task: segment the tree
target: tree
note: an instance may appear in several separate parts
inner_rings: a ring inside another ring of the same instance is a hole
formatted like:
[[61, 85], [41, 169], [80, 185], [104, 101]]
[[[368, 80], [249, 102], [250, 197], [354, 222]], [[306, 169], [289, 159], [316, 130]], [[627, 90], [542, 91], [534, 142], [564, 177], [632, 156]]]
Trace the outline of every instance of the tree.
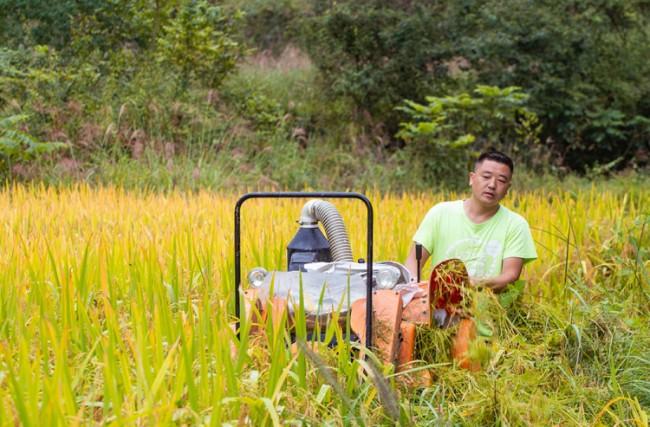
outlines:
[[649, 2], [641, 0], [591, 0], [587, 1], [559, 0], [530, 3], [524, 0], [476, 1], [460, 3], [451, 11], [452, 21], [456, 23], [452, 37], [455, 53], [469, 60], [476, 81], [487, 84], [521, 86], [531, 95], [530, 107], [538, 113], [544, 128], [542, 141], [559, 156], [563, 164], [577, 170], [620, 159], [620, 166], [633, 158], [637, 150], [648, 147], [648, 126], [644, 118], [650, 117], [650, 85], [647, 76], [650, 71], [650, 51]]
[[360, 110], [369, 113], [377, 119], [385, 121], [390, 131], [396, 131], [399, 119], [393, 108], [404, 99], [423, 99], [418, 95], [430, 91], [439, 71], [437, 65], [445, 55], [434, 41], [440, 39], [441, 28], [436, 19], [439, 8], [436, 1], [404, 2], [377, 0], [347, 1], [331, 2], [328, 7], [322, 7], [320, 2], [315, 3], [312, 16], [306, 18], [303, 44], [321, 73], [327, 90], [331, 95], [347, 98]]
[[327, 91], [349, 99], [359, 108], [370, 111], [375, 117], [395, 127], [401, 114], [392, 108], [406, 98], [422, 103], [426, 95], [441, 96], [481, 84], [502, 87], [517, 86], [530, 95], [529, 107], [538, 115], [543, 128], [541, 141], [563, 166], [576, 170], [584, 170], [602, 164], [624, 166], [634, 160], [637, 153], [650, 153], [650, 81], [646, 78], [650, 71], [650, 3], [646, 0], [549, 0], [534, 2], [527, 0], [431, 0], [420, 2], [373, 0], [354, 1], [342, 0], [324, 6], [319, 2], [315, 3], [305, 31], [308, 51], [321, 72]]

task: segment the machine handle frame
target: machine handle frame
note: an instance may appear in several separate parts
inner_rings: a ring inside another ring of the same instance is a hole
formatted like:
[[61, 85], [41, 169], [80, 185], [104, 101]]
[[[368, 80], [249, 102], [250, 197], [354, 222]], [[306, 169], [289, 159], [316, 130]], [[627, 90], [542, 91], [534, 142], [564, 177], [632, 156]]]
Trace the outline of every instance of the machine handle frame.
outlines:
[[235, 206], [234, 215], [234, 226], [235, 274], [235, 313], [237, 320], [237, 333], [239, 337], [240, 317], [240, 304], [239, 291], [241, 279], [241, 243], [240, 239], [241, 231], [241, 209], [245, 201], [252, 199], [269, 198], [322, 198], [345, 199], [357, 199], [362, 201], [366, 205], [367, 211], [367, 249], [366, 262], [367, 266], [366, 301], [366, 345], [369, 349], [372, 345], [372, 321], [373, 305], [372, 298], [373, 294], [372, 285], [373, 250], [373, 208], [371, 202], [365, 195], [355, 192], [253, 192], [242, 195], [238, 200]]

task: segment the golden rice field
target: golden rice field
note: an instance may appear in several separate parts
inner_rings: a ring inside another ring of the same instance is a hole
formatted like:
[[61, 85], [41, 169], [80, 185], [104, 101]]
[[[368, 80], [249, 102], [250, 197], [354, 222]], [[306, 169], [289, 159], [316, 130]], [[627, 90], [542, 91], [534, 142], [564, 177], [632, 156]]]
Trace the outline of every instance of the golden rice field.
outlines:
[[[540, 259], [527, 267], [524, 293], [511, 305], [488, 304], [496, 333], [483, 350], [483, 371], [473, 374], [444, 361], [418, 366], [406, 374], [395, 375], [390, 366], [375, 367], [373, 358], [359, 359], [343, 339], [332, 350], [290, 352], [286, 330], [273, 330], [268, 324], [266, 335], [237, 338], [231, 328], [233, 306], [233, 209], [237, 196], [206, 192], [157, 194], [81, 186], [70, 189], [14, 186], [0, 192], [0, 424], [34, 426], [59, 425], [395, 425], [647, 425], [650, 402], [650, 282], [650, 191], [638, 188], [625, 193], [598, 189], [574, 193], [557, 190], [509, 195], [504, 204], [523, 214], [531, 224]], [[243, 210], [243, 267], [283, 268], [286, 245], [293, 235], [303, 201], [248, 201]], [[452, 195], [433, 194], [369, 195], [375, 207], [375, 260], [403, 260], [416, 226], [432, 204]], [[360, 202], [335, 202], [346, 219], [356, 257], [365, 257], [365, 208]], [[435, 379], [432, 387], [408, 388], [403, 377], [421, 375], [423, 369], [431, 370]], [[330, 325], [329, 334], [340, 334], [340, 328]]]

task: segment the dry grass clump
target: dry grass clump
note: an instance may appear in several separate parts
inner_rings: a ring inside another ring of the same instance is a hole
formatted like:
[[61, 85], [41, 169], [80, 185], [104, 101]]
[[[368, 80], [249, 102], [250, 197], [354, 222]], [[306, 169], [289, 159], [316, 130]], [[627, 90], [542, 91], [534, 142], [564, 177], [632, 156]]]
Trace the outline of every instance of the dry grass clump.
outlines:
[[[408, 376], [431, 370], [435, 379], [431, 387], [403, 388], [400, 373], [379, 364], [372, 354], [365, 360], [356, 356], [361, 350], [345, 340], [345, 329], [335, 323], [320, 326], [326, 344], [306, 345], [298, 353], [291, 352], [291, 335], [306, 343], [306, 328], [300, 317], [292, 329], [265, 323], [263, 336], [249, 335], [250, 322], [244, 317], [240, 339], [231, 327], [233, 307], [233, 207], [237, 196], [204, 192], [158, 194], [81, 186], [69, 189], [18, 186], [2, 189], [0, 198], [0, 425], [89, 424], [140, 425], [403, 425], [646, 425], [650, 398], [650, 339], [648, 307], [650, 300], [648, 210], [650, 195], [645, 189], [632, 189], [623, 195], [598, 189], [582, 193], [523, 193], [511, 195], [505, 203], [528, 218], [541, 259], [527, 267], [525, 283], [511, 299], [483, 292], [470, 299], [472, 313], [491, 333], [470, 350], [482, 363], [482, 372], [473, 373], [459, 369], [449, 360], [448, 345], [451, 330], [418, 330], [418, 348], [425, 362], [413, 367]], [[293, 236], [302, 201], [259, 201], [246, 206], [243, 213], [243, 266], [283, 269], [286, 243]], [[375, 259], [403, 259], [418, 223], [432, 203], [455, 195], [423, 194], [384, 195], [375, 193]], [[351, 202], [337, 202], [350, 230], [354, 254], [365, 253], [365, 207]]]
[[419, 326], [416, 329], [416, 351], [417, 358], [429, 364], [444, 364], [452, 362], [450, 351], [451, 347], [451, 341], [457, 329], [456, 327], [452, 327], [444, 329], [440, 328], [434, 328]]

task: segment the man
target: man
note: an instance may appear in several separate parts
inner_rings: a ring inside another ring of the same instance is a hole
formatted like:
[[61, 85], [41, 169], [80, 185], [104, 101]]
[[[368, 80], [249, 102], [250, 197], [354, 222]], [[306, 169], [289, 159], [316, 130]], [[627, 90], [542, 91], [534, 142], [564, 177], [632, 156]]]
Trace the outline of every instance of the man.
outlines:
[[439, 203], [429, 210], [413, 238], [414, 242], [407, 257], [406, 266], [413, 275], [417, 275], [417, 265], [415, 251], [415, 242], [423, 245], [421, 264], [423, 264], [432, 256], [434, 265], [446, 259], [459, 258], [466, 264], [471, 283], [476, 286], [487, 287], [498, 293], [506, 289], [507, 285], [518, 280], [524, 264], [537, 258], [535, 247], [527, 221], [523, 217], [500, 205], [500, 201], [505, 197], [510, 187], [514, 168], [512, 160], [506, 155], [496, 150], [482, 153], [475, 164], [474, 171], [469, 173], [469, 183], [472, 194], [468, 199]]

